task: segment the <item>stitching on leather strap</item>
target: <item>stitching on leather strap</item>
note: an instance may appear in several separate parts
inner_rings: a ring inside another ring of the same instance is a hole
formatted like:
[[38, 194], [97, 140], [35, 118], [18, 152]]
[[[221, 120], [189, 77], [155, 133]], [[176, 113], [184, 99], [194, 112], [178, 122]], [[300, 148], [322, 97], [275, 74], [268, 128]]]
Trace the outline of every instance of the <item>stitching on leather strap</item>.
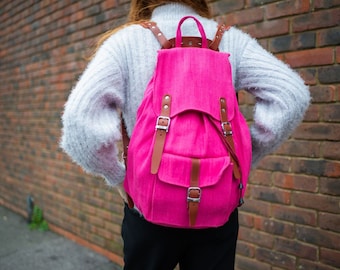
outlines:
[[170, 123], [170, 116], [171, 100], [171, 96], [167, 94], [163, 96], [162, 102], [161, 115], [157, 118], [156, 125], [156, 136], [152, 155], [151, 166], [151, 173], [155, 175], [158, 171], [161, 160], [165, 142], [166, 136], [169, 129]]
[[226, 98], [220, 98], [220, 106], [221, 126], [224, 133], [224, 137], [225, 141], [227, 144], [230, 155], [230, 157], [233, 163], [233, 174], [236, 179], [240, 179], [242, 177], [241, 176], [238, 159], [235, 150], [232, 131], [231, 123], [228, 121], [227, 108], [227, 103], [225, 99]]
[[198, 159], [192, 159], [192, 165], [190, 181], [190, 187], [188, 188], [187, 197], [188, 206], [189, 222], [190, 226], [194, 226], [196, 223], [197, 216], [198, 212], [198, 209], [201, 197], [201, 190], [199, 187], [200, 162], [200, 160]]

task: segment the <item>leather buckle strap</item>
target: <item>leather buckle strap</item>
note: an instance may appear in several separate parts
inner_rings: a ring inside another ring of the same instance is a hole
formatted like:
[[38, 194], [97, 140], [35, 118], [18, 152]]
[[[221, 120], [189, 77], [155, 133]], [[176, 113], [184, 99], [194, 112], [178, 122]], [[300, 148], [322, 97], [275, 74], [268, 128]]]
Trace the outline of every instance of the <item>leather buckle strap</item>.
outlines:
[[162, 101], [161, 115], [157, 118], [156, 127], [155, 143], [154, 144], [151, 163], [151, 173], [155, 175], [158, 171], [161, 160], [165, 142], [167, 131], [168, 133], [170, 122], [170, 114], [171, 100], [171, 96], [167, 94], [163, 96]]
[[241, 173], [240, 171], [238, 159], [235, 150], [234, 143], [232, 135], [232, 128], [230, 122], [228, 121], [227, 108], [227, 103], [225, 99], [226, 98], [220, 98], [220, 107], [221, 125], [224, 136], [224, 138], [230, 154], [230, 157], [233, 163], [233, 174], [236, 179], [240, 179], [241, 177]]
[[190, 181], [190, 187], [188, 188], [187, 197], [188, 206], [189, 222], [190, 226], [194, 226], [196, 223], [197, 216], [198, 212], [198, 209], [201, 198], [202, 193], [200, 188], [199, 187], [199, 182], [200, 164], [200, 160], [198, 159], [192, 159], [192, 165]]

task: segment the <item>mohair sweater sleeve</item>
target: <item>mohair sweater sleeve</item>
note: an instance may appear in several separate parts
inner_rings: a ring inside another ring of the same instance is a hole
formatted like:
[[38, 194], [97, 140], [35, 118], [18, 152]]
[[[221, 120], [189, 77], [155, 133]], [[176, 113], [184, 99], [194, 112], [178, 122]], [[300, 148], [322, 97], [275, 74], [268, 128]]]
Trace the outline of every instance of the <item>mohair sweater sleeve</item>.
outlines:
[[245, 89], [255, 96], [256, 100], [254, 111], [254, 121], [250, 129], [251, 131], [253, 152], [252, 161], [253, 167], [267, 154], [272, 152], [289, 137], [297, 126], [303, 119], [305, 113], [310, 103], [310, 95], [308, 87], [297, 73], [288, 66], [260, 46], [255, 39], [250, 39], [243, 51], [236, 69], [236, 80], [235, 84], [237, 89]]
[[87, 172], [105, 178], [108, 184], [112, 186], [116, 185], [124, 179], [125, 171], [125, 167], [118, 159], [118, 150], [117, 143], [121, 138], [119, 109], [122, 108], [124, 100], [124, 80], [119, 49], [109, 50], [104, 44], [97, 53], [84, 72], [68, 98], [62, 118], [63, 126], [63, 132], [60, 145], [69, 156]]

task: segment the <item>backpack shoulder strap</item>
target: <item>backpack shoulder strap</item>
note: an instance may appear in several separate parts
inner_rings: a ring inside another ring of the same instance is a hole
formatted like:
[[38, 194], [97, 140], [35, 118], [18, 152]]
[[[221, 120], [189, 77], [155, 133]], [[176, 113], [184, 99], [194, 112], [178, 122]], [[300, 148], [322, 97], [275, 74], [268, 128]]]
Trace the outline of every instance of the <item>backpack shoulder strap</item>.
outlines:
[[223, 36], [224, 32], [228, 31], [230, 28], [230, 26], [226, 26], [223, 24], [221, 25], [219, 25], [214, 38], [212, 42], [209, 46], [209, 48], [213, 50], [217, 51], [220, 49], [218, 49]]
[[161, 45], [163, 49], [168, 49], [172, 47], [171, 43], [170, 43], [158, 27], [156, 23], [151, 21], [146, 21], [139, 23], [145, 28], [146, 28], [150, 29], [157, 39]]

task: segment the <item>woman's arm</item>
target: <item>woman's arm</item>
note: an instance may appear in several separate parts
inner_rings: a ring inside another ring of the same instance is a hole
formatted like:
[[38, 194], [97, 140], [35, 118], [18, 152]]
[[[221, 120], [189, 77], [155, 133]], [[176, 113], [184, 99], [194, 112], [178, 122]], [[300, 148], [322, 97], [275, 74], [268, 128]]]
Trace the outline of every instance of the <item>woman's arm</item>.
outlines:
[[284, 140], [288, 138], [302, 120], [310, 102], [310, 96], [308, 87], [297, 73], [270, 53], [262, 48], [254, 39], [251, 39], [245, 48], [237, 69], [237, 88], [246, 90], [255, 96], [256, 100], [254, 112], [254, 121], [250, 129], [251, 129], [253, 151], [253, 158], [252, 162], [254, 167], [263, 156], [274, 151]]
[[63, 132], [60, 145], [67, 154], [88, 173], [101, 176], [105, 178], [108, 184], [113, 186], [123, 181], [125, 173], [125, 168], [118, 158], [118, 153], [117, 142], [121, 139], [120, 120], [120, 111], [124, 103], [124, 78], [120, 60], [122, 57], [119, 52], [115, 52], [112, 48], [108, 49], [109, 44], [104, 44], [98, 51], [95, 56], [89, 64], [68, 98], [62, 118], [63, 128]]

